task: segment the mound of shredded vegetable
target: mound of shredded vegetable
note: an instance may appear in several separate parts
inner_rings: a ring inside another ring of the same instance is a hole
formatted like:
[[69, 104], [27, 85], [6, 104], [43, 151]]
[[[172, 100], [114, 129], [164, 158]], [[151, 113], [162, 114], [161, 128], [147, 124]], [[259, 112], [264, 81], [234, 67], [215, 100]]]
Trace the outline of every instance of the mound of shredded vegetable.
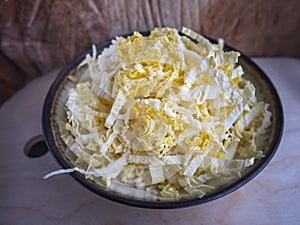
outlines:
[[[200, 198], [215, 191], [234, 177], [240, 177], [243, 169], [252, 165], [263, 156], [263, 150], [257, 146], [257, 138], [264, 133], [271, 123], [271, 114], [268, 110], [268, 105], [256, 100], [254, 84], [242, 78], [243, 68], [237, 64], [240, 53], [235, 51], [223, 52], [222, 42], [214, 45], [202, 36], [186, 28], [182, 29], [183, 36], [176, 29], [166, 28], [155, 28], [148, 37], [136, 32], [128, 38], [117, 37], [108, 48], [97, 54], [95, 47], [92, 55], [88, 55], [80, 65], [85, 71], [79, 83], [70, 90], [66, 105], [66, 120], [59, 123], [61, 137], [67, 147], [66, 154], [73, 158], [74, 168], [60, 170], [50, 173], [47, 177], [55, 174], [78, 171], [101, 186], [112, 188], [114, 184], [128, 186], [137, 193], [144, 192], [140, 199], [151, 195], [158, 199], [177, 200], [187, 196]], [[116, 192], [123, 192], [120, 187]]]

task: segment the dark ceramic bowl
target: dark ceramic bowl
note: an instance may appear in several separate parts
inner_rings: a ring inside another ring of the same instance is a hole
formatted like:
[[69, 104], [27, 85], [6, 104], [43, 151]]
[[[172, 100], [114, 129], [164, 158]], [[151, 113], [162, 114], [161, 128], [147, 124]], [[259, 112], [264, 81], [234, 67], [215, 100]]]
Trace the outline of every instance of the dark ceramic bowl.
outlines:
[[[168, 202], [143, 200], [119, 194], [106, 189], [85, 178], [82, 174], [75, 172], [69, 174], [83, 186], [94, 193], [105, 198], [128, 205], [147, 208], [165, 209], [170, 208], [179, 208], [191, 206], [208, 202], [222, 197], [236, 190], [248, 182], [261, 172], [267, 165], [275, 154], [280, 142], [283, 130], [283, 109], [277, 92], [270, 80], [262, 70], [249, 58], [242, 54], [239, 59], [239, 63], [243, 68], [245, 73], [244, 77], [253, 82], [256, 88], [258, 100], [262, 100], [270, 105], [269, 109], [272, 114], [272, 124], [269, 130], [268, 138], [264, 145], [264, 149], [265, 157], [255, 161], [254, 165], [244, 172], [241, 178], [231, 183], [215, 192], [200, 199], [198, 198], [176, 201], [172, 201]], [[50, 151], [62, 168], [70, 168], [74, 167], [68, 158], [65, 154], [65, 146], [61, 139], [59, 134], [57, 122], [62, 120], [66, 117], [65, 106], [69, 89], [75, 86], [71, 78], [74, 77], [80, 79], [83, 71], [77, 71], [77, 66], [80, 64], [87, 54], [91, 54], [92, 50], [90, 49], [76, 58], [58, 74], [57, 78], [53, 83], [48, 93], [44, 103], [42, 119], [43, 131], [46, 143]], [[96, 46], [99, 52], [111, 44], [111, 40], [101, 43]], [[225, 45], [223, 50], [228, 51], [235, 49]], [[142, 34], [149, 35], [149, 31]], [[216, 41], [210, 39], [211, 43]]]

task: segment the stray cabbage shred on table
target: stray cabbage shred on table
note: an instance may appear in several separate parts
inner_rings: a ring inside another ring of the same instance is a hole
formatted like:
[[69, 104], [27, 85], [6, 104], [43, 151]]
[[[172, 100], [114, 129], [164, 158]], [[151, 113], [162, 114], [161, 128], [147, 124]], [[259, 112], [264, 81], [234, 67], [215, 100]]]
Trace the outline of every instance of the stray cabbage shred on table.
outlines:
[[257, 148], [256, 139], [269, 127], [271, 122], [267, 104], [256, 100], [254, 84], [242, 78], [243, 68], [237, 64], [240, 53], [233, 51], [224, 53], [222, 43], [214, 44], [202, 36], [186, 28], [181, 29], [184, 35], [180, 35], [176, 29], [166, 28], [155, 28], [148, 37], [136, 32], [127, 38], [117, 37], [112, 44], [98, 55], [94, 46], [92, 55], [88, 55], [79, 66], [86, 69], [80, 82], [70, 90], [66, 105], [67, 119], [59, 124], [61, 137], [67, 146], [67, 152], [74, 160], [74, 168], [56, 171], [48, 175], [77, 171], [84, 174], [88, 178], [101, 185], [109, 188], [112, 182], [129, 185], [139, 190], [144, 190], [166, 199], [180, 199], [183, 194], [200, 198], [217, 190], [219, 186], [226, 184], [229, 178], [241, 176], [242, 169], [253, 165], [255, 160], [263, 157], [263, 149]]

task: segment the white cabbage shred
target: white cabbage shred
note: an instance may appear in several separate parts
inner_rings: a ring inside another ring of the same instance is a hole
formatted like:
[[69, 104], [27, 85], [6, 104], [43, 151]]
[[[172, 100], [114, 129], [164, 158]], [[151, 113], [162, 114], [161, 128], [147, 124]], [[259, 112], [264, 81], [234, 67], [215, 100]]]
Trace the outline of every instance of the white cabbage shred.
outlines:
[[223, 52], [224, 40], [215, 45], [200, 35], [184, 27], [182, 32], [193, 39], [179, 35], [177, 29], [165, 28], [155, 28], [149, 36], [143, 36], [137, 32], [127, 38], [116, 38], [110, 47], [97, 56], [95, 48], [91, 57], [89, 54], [79, 67], [86, 67], [85, 79], [78, 83], [76, 87], [70, 90], [66, 106], [67, 120], [60, 123], [60, 134], [67, 147], [67, 154], [74, 159], [74, 168], [56, 171], [46, 176], [77, 171], [99, 184], [109, 188], [112, 182], [129, 185], [150, 192], [167, 199], [179, 200], [185, 193], [192, 197], [202, 197], [215, 191], [231, 177], [239, 177], [244, 168], [253, 165], [256, 159], [263, 157], [263, 150], [256, 145], [256, 140], [261, 134], [265, 133], [271, 122], [271, 114], [268, 110], [268, 105], [257, 101], [253, 84], [242, 78], [243, 70], [237, 63], [240, 52]]

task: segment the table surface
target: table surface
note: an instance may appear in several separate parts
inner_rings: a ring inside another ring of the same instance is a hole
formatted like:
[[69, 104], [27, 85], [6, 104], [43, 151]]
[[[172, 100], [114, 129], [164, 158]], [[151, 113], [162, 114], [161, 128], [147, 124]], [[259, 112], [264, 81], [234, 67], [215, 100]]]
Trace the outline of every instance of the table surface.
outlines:
[[37, 79], [32, 82], [15, 95], [0, 108], [0, 144], [1, 148], [0, 179], [0, 224], [101, 224], [105, 225], [166, 224], [225, 224], [233, 225], [238, 224], [250, 225], [255, 224], [273, 225], [278, 224], [300, 224], [300, 168], [299, 164], [300, 154], [300, 60], [289, 58], [255, 58], [254, 60], [268, 75], [277, 89], [283, 103], [285, 118], [285, 125], [283, 137], [278, 150], [271, 162], [261, 173], [246, 185], [234, 192], [222, 198], [209, 203], [188, 208], [171, 210], [157, 210], [143, 209], [127, 206], [112, 202], [95, 195], [82, 187], [68, 175], [55, 176], [47, 180], [41, 178], [46, 174], [60, 167], [49, 153], [37, 158], [29, 158], [24, 153], [24, 147], [29, 139], [41, 133], [41, 114], [42, 104], [47, 91], [55, 77], [56, 71]]

